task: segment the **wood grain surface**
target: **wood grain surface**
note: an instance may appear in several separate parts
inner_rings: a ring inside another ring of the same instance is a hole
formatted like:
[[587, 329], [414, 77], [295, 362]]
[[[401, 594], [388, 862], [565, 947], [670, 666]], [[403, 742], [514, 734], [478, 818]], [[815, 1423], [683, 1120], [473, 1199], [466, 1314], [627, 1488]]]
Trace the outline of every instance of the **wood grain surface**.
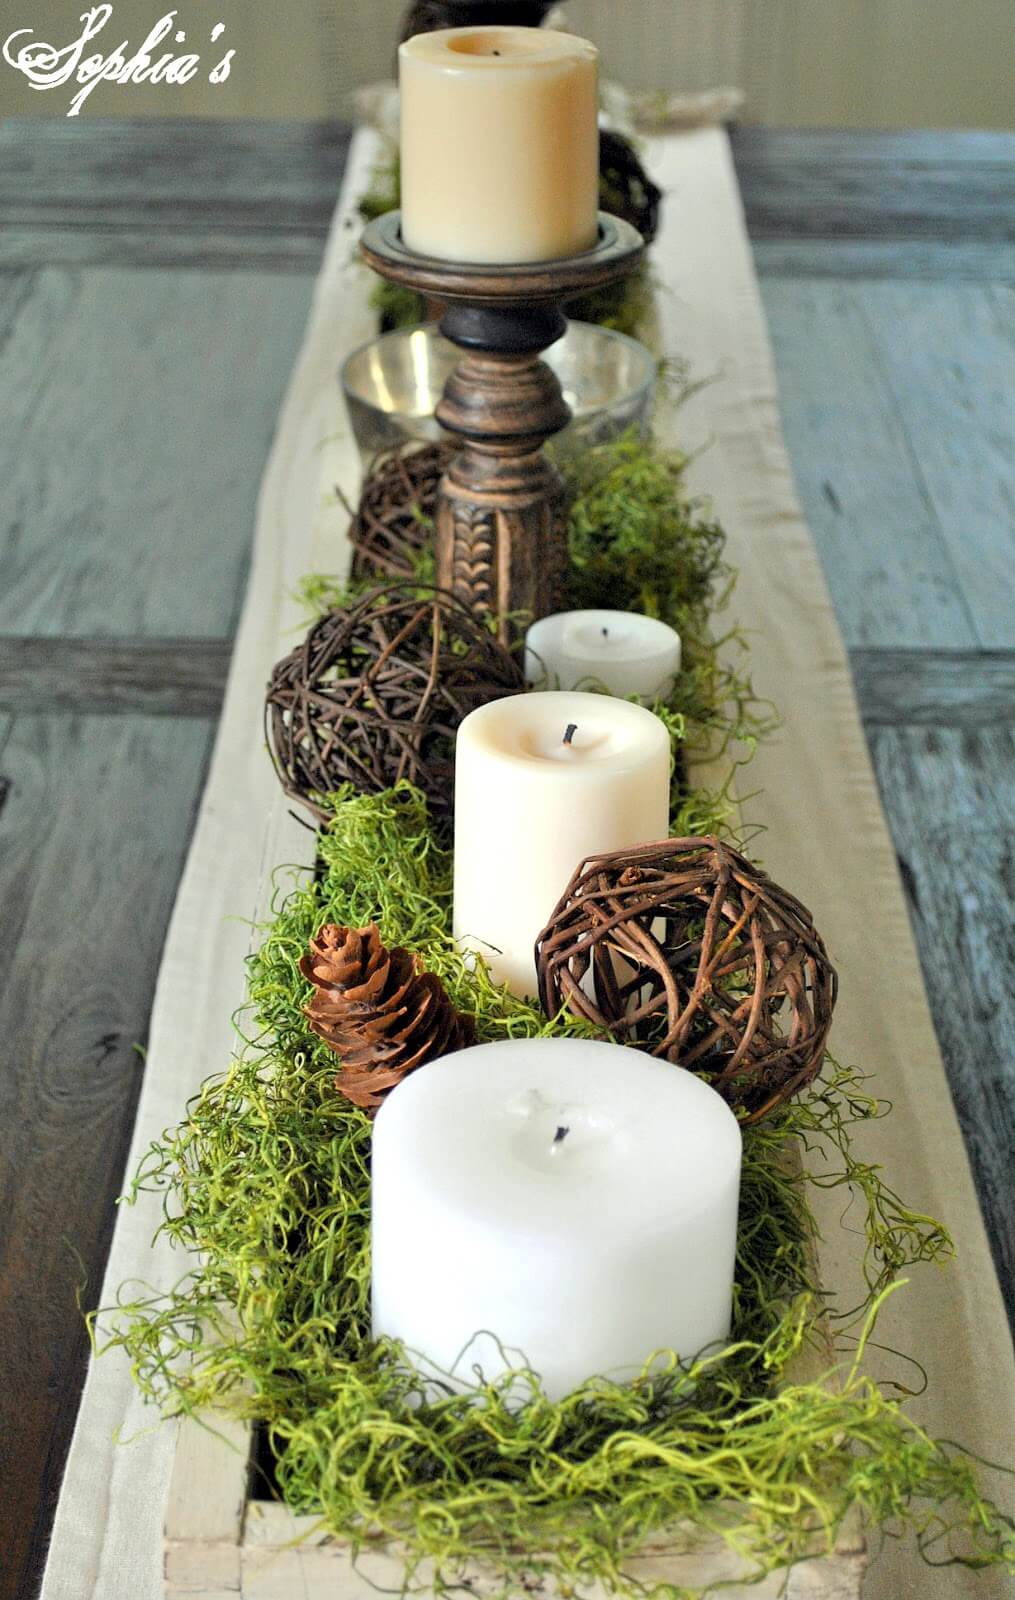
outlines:
[[784, 425], [797, 483], [850, 654], [857, 692], [906, 888], [931, 1005], [1012, 1326], [1015, 1322], [1015, 1039], [1011, 796], [1015, 795], [1015, 569], [1015, 135], [837, 134], [735, 130], [733, 140], [777, 367]]
[[952, 729], [1015, 725], [1015, 652], [971, 650], [937, 651], [922, 649], [855, 649], [850, 658], [857, 693], [867, 726], [926, 726]]
[[850, 293], [876, 347], [878, 365], [905, 431], [915, 471], [946, 550], [980, 645], [987, 648], [1015, 647], [1014, 583], [1015, 555], [1015, 287], [992, 284], [890, 282], [853, 285]]
[[1015, 283], [1015, 133], [974, 132], [944, 136], [926, 131], [884, 132], [743, 128], [730, 130], [757, 270], [763, 278], [904, 279]]
[[221, 704], [232, 651], [228, 639], [90, 639], [0, 636], [0, 707], [7, 705], [34, 712], [67, 710], [92, 711], [109, 715], [135, 710], [150, 715], [217, 717]]
[[731, 140], [751, 240], [853, 238], [910, 241], [1015, 244], [1015, 189], [1011, 182], [1015, 161], [1015, 133], [989, 131], [947, 135], [917, 130], [900, 132], [737, 128], [731, 129]]
[[173, 118], [132, 122], [86, 117], [70, 121], [58, 118], [0, 122], [0, 200], [5, 222], [0, 234], [0, 267], [71, 265], [162, 266], [314, 274], [336, 201], [350, 135], [346, 124], [231, 122], [188, 123]]
[[1015, 1234], [1012, 1190], [1015, 1161], [1015, 920], [1011, 915], [1015, 889], [1015, 739], [1012, 726], [970, 728], [939, 726], [872, 727], [869, 739], [906, 890], [934, 1021], [947, 1066], [952, 1096], [964, 1134], [1011, 1321], [1015, 1327]]
[[126, 634], [215, 636], [229, 634], [237, 613], [260, 474], [310, 299], [308, 279], [267, 274], [90, 268], [44, 268], [30, 275], [30, 293], [5, 278], [20, 300], [1, 353], [6, 423], [0, 438], [0, 631], [22, 635]]
[[[0, 1399], [4, 1450], [0, 1455], [0, 1600], [33, 1596], [79, 1387], [84, 1345], [74, 1289], [86, 1279], [85, 1304], [99, 1283], [136, 1095], [159, 952], [196, 804], [242, 588], [257, 485], [307, 308], [348, 145], [343, 127], [260, 123], [113, 123], [87, 118], [0, 123], [0, 378], [7, 424], [0, 440], [0, 954], [4, 966], [0, 1149]], [[790, 454], [845, 634], [912, 911], [931, 1000], [994, 1249], [1013, 1311], [1012, 1098], [1011, 802], [1015, 765], [1012, 743], [1012, 304], [1015, 279], [1015, 136], [741, 131], [732, 136], [772, 334]]]
[[91, 1306], [102, 1276], [141, 1075], [143, 1047], [162, 943], [200, 794], [243, 586], [257, 490], [284, 388], [294, 361], [347, 148], [346, 130], [258, 126], [170, 127], [41, 120], [0, 125], [0, 369], [6, 426], [0, 439], [0, 941], [4, 1042], [0, 1097], [0, 1547], [0, 1598], [34, 1596], [83, 1374], [86, 1343], [76, 1292]]
[[760, 239], [752, 245], [755, 266], [760, 278], [905, 279], [957, 282], [964, 280], [1015, 285], [1015, 246], [1006, 243], [951, 240], [942, 243], [923, 239], [897, 241], [834, 236], [821, 238]]
[[0, 943], [5, 974], [0, 990], [0, 1035], [4, 1042], [0, 1097], [0, 1284], [0, 1437], [4, 1439], [2, 1593], [29, 1593], [37, 1573], [73, 1421], [88, 1346], [75, 1295], [94, 1305], [112, 1227], [143, 1066], [142, 1050], [161, 948], [200, 792], [212, 731], [209, 721], [18, 715], [0, 756], [10, 790], [0, 815]]
[[818, 549], [847, 647], [970, 647], [980, 642], [936, 512], [928, 492], [899, 400], [884, 371], [876, 334], [857, 298], [857, 285], [835, 281], [765, 278], [761, 285], [778, 370], [784, 425], [798, 487]]
[[0, 817], [1, 817], [10, 792], [11, 785], [10, 780], [3, 771], [3, 752], [13, 726], [13, 716], [0, 709]]

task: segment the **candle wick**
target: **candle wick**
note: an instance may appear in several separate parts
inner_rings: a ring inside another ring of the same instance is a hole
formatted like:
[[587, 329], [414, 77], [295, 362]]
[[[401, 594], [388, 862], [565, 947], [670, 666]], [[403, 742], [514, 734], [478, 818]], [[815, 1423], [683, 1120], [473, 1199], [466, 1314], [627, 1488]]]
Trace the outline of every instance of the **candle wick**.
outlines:
[[553, 1142], [555, 1146], [561, 1144], [570, 1132], [570, 1127], [562, 1125], [556, 1128]]
[[608, 637], [609, 632], [608, 628], [604, 626], [601, 631], [604, 638]]
[[577, 730], [577, 725], [573, 723], [569, 723], [566, 728], [563, 739], [563, 744], [571, 746], [574, 734]]

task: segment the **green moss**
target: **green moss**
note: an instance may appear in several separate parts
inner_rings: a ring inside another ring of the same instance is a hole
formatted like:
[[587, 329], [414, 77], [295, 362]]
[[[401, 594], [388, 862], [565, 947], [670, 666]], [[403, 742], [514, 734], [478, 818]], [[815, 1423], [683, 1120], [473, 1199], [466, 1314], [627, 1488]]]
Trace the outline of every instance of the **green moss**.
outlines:
[[370, 306], [377, 312], [380, 332], [388, 332], [400, 328], [411, 328], [419, 326], [426, 320], [426, 310], [423, 298], [414, 291], [383, 279], [378, 279], [372, 286], [369, 299]]
[[[749, 761], [757, 742], [778, 724], [773, 707], [756, 697], [750, 677], [747, 641], [739, 628], [719, 629], [717, 624], [732, 595], [736, 575], [725, 559], [726, 534], [705, 503], [688, 493], [685, 455], [630, 434], [584, 453], [567, 466], [571, 499], [568, 532], [575, 606], [636, 610], [669, 621], [682, 634], [682, 667], [667, 709], [683, 720], [688, 755], [699, 760], [727, 754], [733, 763]], [[722, 794], [680, 793], [674, 812], [674, 828], [689, 832], [721, 831], [733, 817], [729, 788]], [[694, 390], [684, 370], [671, 362], [661, 379], [683, 393]]]
[[725, 534], [704, 503], [689, 496], [685, 482], [687, 457], [629, 435], [578, 455], [568, 471], [572, 495], [569, 541], [577, 606], [610, 605], [668, 619], [679, 629], [701, 629], [719, 583], [733, 576], [723, 560]]
[[[162, 1194], [165, 1233], [187, 1263], [184, 1278], [164, 1297], [130, 1294], [92, 1320], [96, 1345], [126, 1350], [140, 1388], [167, 1416], [218, 1409], [248, 1418], [267, 1430], [284, 1499], [360, 1550], [380, 1535], [404, 1541], [405, 1583], [443, 1592], [460, 1585], [464, 1563], [484, 1556], [501, 1575], [505, 1593], [547, 1577], [565, 1595], [601, 1582], [609, 1591], [645, 1589], [620, 1575], [625, 1558], [649, 1535], [682, 1518], [740, 1551], [758, 1576], [833, 1543], [847, 1513], [858, 1506], [875, 1528], [913, 1530], [931, 1560], [1015, 1566], [1013, 1523], [982, 1495], [971, 1458], [921, 1432], [896, 1399], [859, 1371], [880, 1305], [910, 1263], [944, 1260], [951, 1244], [940, 1224], [911, 1210], [851, 1148], [852, 1127], [885, 1113], [856, 1074], [828, 1063], [822, 1081], [756, 1128], [746, 1128], [732, 1341], [726, 1351], [681, 1370], [676, 1360], [623, 1388], [594, 1378], [558, 1404], [542, 1398], [533, 1375], [510, 1375], [475, 1399], [426, 1397], [395, 1346], [370, 1340], [369, 1120], [334, 1089], [336, 1058], [305, 1026], [307, 987], [298, 960], [321, 924], [378, 922], [385, 940], [417, 950], [486, 1039], [590, 1032], [570, 1017], [550, 1018], [492, 983], [484, 964], [464, 960], [450, 937], [451, 860], [434, 839], [421, 795], [404, 785], [378, 796], [334, 795], [331, 824], [319, 835], [320, 872], [294, 875], [249, 965], [249, 1004], [237, 1022], [243, 1044], [227, 1072], [205, 1083], [180, 1125], [150, 1148], [131, 1189]], [[656, 707], [673, 738], [672, 828], [679, 833], [727, 831], [733, 817], [729, 795], [684, 788], [680, 752], [737, 745], [745, 759], [772, 719], [751, 689], [742, 639], [713, 637], [714, 620], [733, 584], [719, 524], [686, 490], [683, 456], [628, 439], [596, 451], [573, 467], [570, 542], [581, 604], [644, 609], [679, 626], [685, 662], [670, 703]], [[862, 1306], [843, 1308], [811, 1278], [812, 1192], [837, 1185], [864, 1240], [865, 1295]], [[836, 1384], [794, 1382], [792, 1360], [820, 1335], [823, 1313], [858, 1331], [858, 1348]], [[350, 586], [315, 575], [301, 589], [312, 614], [344, 602]], [[674, 1600], [690, 1592], [659, 1583], [653, 1593]], [[787, 1146], [799, 1153], [801, 1171], [785, 1161]]]
[[651, 306], [652, 294], [652, 275], [647, 261], [643, 261], [636, 271], [625, 278], [569, 301], [565, 307], [569, 318], [601, 325], [636, 338]]
[[[297, 967], [308, 938], [322, 923], [378, 921], [385, 939], [418, 949], [486, 1039], [589, 1031], [576, 1021], [547, 1020], [536, 1008], [493, 986], [484, 967], [466, 964], [450, 938], [451, 859], [434, 845], [421, 795], [404, 785], [377, 797], [335, 795], [317, 879], [303, 874], [280, 904], [250, 965], [246, 1043], [226, 1075], [205, 1085], [181, 1126], [151, 1148], [133, 1188], [163, 1193], [166, 1235], [187, 1254], [189, 1273], [169, 1295], [102, 1312], [100, 1341], [126, 1349], [142, 1391], [170, 1415], [218, 1407], [265, 1425], [285, 1500], [358, 1548], [371, 1532], [405, 1540], [408, 1584], [420, 1562], [435, 1562], [437, 1590], [453, 1587], [465, 1560], [482, 1554], [502, 1573], [505, 1589], [552, 1571], [558, 1582], [626, 1588], [620, 1565], [640, 1540], [681, 1516], [730, 1542], [761, 1572], [797, 1559], [815, 1537], [829, 1546], [849, 1509], [858, 1504], [875, 1524], [911, 1525], [921, 1537], [943, 1536], [956, 1559], [987, 1562], [1012, 1554], [1011, 1527], [981, 1495], [969, 1459], [926, 1436], [852, 1363], [839, 1388], [792, 1381], [790, 1363], [815, 1334], [823, 1300], [808, 1267], [809, 1185], [842, 1184], [866, 1230], [868, 1294], [861, 1339], [868, 1338], [879, 1301], [904, 1265], [947, 1255], [948, 1237], [935, 1222], [912, 1212], [848, 1148], [851, 1125], [884, 1113], [853, 1074], [831, 1066], [822, 1084], [759, 1127], [746, 1130], [733, 1336], [728, 1350], [681, 1370], [675, 1359], [628, 1387], [593, 1379], [558, 1404], [541, 1397], [532, 1374], [488, 1385], [479, 1404], [457, 1395], [427, 1401], [396, 1347], [371, 1341], [369, 1313], [369, 1121], [334, 1091], [334, 1056], [307, 1030], [301, 1010], [309, 990]], [[783, 1160], [788, 1140], [821, 1175], [792, 1174]], [[530, 1398], [519, 1407], [517, 1382], [528, 1383]]]
[[[725, 531], [685, 489], [685, 456], [629, 434], [614, 443], [597, 447], [566, 466], [571, 502], [568, 531], [574, 605], [641, 610], [674, 623], [683, 638], [682, 668], [669, 701], [653, 708], [669, 720], [671, 732], [692, 761], [729, 757], [731, 781], [717, 793], [676, 784], [671, 815], [674, 834], [726, 831], [734, 821], [732, 782], [736, 765], [748, 762], [758, 741], [778, 726], [773, 708], [755, 694], [750, 676], [747, 640], [738, 628], [713, 631], [732, 594], [736, 575], [725, 559]], [[333, 575], [311, 574], [302, 581], [297, 594], [311, 620], [374, 586], [372, 579], [351, 582]], [[695, 389], [682, 365], [670, 361], [661, 377], [678, 395]], [[415, 575], [422, 586], [433, 582], [433, 553], [424, 550]]]
[[398, 208], [400, 201], [400, 154], [395, 150], [383, 158], [373, 170], [369, 189], [358, 200], [358, 211], [365, 221], [369, 221]]

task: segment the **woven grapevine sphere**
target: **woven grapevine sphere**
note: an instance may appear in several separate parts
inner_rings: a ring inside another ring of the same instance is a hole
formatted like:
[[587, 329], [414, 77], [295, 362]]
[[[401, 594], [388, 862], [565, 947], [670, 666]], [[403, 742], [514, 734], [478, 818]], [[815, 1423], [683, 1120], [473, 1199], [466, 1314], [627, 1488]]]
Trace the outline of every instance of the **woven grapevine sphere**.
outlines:
[[276, 665], [267, 688], [265, 715], [268, 743], [282, 787], [319, 819], [327, 817], [321, 799], [348, 781], [363, 793], [377, 793], [406, 778], [424, 792], [436, 823], [449, 823], [452, 812], [455, 737], [459, 723], [474, 708], [492, 699], [524, 690], [521, 667], [488, 630], [451, 595], [410, 585], [391, 585], [328, 613], [312, 626], [301, 645]]
[[432, 532], [439, 482], [458, 448], [453, 443], [403, 446], [379, 457], [367, 474], [348, 535], [352, 550], [352, 577], [381, 581], [418, 577], [420, 559], [432, 545]]
[[806, 1086], [820, 1070], [837, 992], [837, 977], [807, 909], [741, 854], [713, 837], [669, 839], [589, 859], [578, 868], [536, 944], [540, 1000], [550, 1016], [563, 1006], [625, 1042], [693, 1070], [708, 1079], [746, 1123], [757, 1121]]
[[662, 191], [648, 176], [630, 139], [615, 131], [600, 129], [600, 205], [602, 209], [629, 222], [639, 230], [647, 246], [652, 243], [658, 231]]

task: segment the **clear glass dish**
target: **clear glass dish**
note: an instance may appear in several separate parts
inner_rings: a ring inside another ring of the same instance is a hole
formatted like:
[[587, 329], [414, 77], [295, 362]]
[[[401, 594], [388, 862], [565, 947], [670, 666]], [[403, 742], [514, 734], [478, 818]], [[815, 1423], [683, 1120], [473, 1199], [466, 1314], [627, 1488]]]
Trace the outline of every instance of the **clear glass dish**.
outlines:
[[[349, 354], [340, 371], [341, 384], [356, 442], [365, 461], [407, 439], [434, 441], [448, 436], [432, 415], [446, 380], [462, 353], [441, 335], [435, 323], [381, 335]], [[655, 391], [656, 363], [648, 348], [626, 335], [591, 324], [573, 320], [564, 336], [545, 352], [544, 358], [557, 374], [574, 419], [554, 441], [555, 453], [564, 455], [595, 443], [609, 441], [634, 425], [643, 437], [648, 432]]]

